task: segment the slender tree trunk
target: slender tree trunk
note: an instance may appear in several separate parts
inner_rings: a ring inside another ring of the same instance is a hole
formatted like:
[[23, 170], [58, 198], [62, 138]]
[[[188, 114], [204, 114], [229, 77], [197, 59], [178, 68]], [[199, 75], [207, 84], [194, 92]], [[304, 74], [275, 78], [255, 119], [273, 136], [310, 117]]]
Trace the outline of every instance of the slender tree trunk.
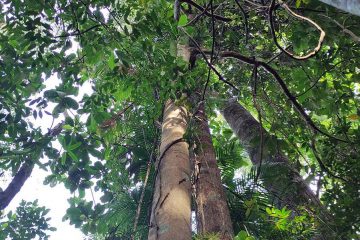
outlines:
[[355, 15], [360, 16], [360, 0], [319, 0], [322, 2], [344, 11]]
[[[271, 146], [276, 146], [276, 140], [272, 140], [270, 136], [265, 129], [262, 129], [263, 135], [263, 140], [262, 153], [261, 155], [260, 132], [261, 126], [257, 120], [242, 106], [238, 102], [229, 99], [222, 110], [222, 114], [248, 153], [253, 164], [258, 166], [262, 160], [261, 174], [260, 176], [263, 180], [265, 188], [270, 192], [277, 196], [277, 206], [282, 207], [287, 206], [294, 210], [299, 206], [303, 206], [311, 212], [318, 211], [314, 215], [319, 218], [315, 221], [324, 223], [331, 225], [331, 218], [327, 212], [322, 206], [319, 200], [304, 181], [298, 172], [292, 168], [287, 157], [278, 150], [271, 150]], [[329, 239], [331, 230], [328, 228], [320, 231], [323, 236], [319, 236], [318, 239]]]
[[[25, 161], [22, 165], [19, 170], [14, 177], [11, 182], [8, 186], [4, 191], [0, 192], [0, 210], [2, 210], [6, 208], [21, 189], [26, 181], [30, 176], [33, 170], [35, 164], [31, 159], [31, 157], [26, 157]], [[53, 139], [52, 138], [60, 134], [63, 128], [62, 128], [64, 124], [62, 121], [61, 123], [57, 124], [54, 128], [50, 129], [46, 135], [44, 135], [44, 140], [49, 142]]]
[[0, 192], [0, 210], [1, 210], [5, 209], [15, 196], [21, 189], [27, 179], [28, 179], [32, 172], [34, 167], [34, 163], [29, 161], [24, 163], [23, 163], [21, 167], [14, 177], [11, 182], [6, 189], [2, 192]]
[[197, 112], [195, 115], [196, 124], [195, 131], [197, 132], [199, 144], [196, 147], [195, 167], [196, 201], [197, 207], [196, 212], [197, 226], [198, 232], [202, 234], [211, 233], [218, 234], [220, 240], [228, 240], [233, 239], [233, 229], [226, 197], [221, 181], [220, 172], [217, 164], [216, 157], [205, 111], [204, 103], [201, 103]]
[[152, 210], [150, 222], [150, 227], [148, 239], [151, 240], [187, 240], [191, 239], [191, 198], [190, 169], [188, 145], [183, 139], [187, 124], [186, 119], [187, 115], [187, 111], [184, 107], [176, 106], [173, 101], [168, 100], [165, 106], [162, 128], [162, 133], [160, 149], [160, 156], [157, 162], [155, 189], [152, 206]]

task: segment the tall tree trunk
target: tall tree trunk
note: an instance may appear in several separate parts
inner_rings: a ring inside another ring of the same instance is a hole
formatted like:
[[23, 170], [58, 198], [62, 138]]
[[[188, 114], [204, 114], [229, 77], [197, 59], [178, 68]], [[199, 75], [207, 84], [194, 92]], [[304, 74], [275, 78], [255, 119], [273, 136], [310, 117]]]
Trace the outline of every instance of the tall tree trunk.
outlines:
[[196, 193], [195, 194], [197, 207], [196, 212], [197, 226], [198, 232], [202, 234], [211, 233], [217, 233], [220, 240], [228, 240], [233, 239], [233, 229], [226, 197], [221, 181], [220, 172], [218, 167], [214, 148], [212, 142], [211, 136], [205, 111], [204, 103], [201, 103], [195, 117], [196, 124], [195, 131], [197, 132], [198, 146], [196, 146], [195, 169], [196, 174], [195, 175]]
[[[258, 121], [242, 106], [238, 102], [233, 100], [228, 100], [222, 110], [222, 114], [248, 153], [253, 164], [257, 166], [262, 161], [261, 173], [260, 177], [263, 179], [265, 188], [270, 192], [277, 196], [277, 203], [279, 207], [287, 206], [294, 210], [299, 206], [305, 206], [307, 210], [314, 212], [315, 208], [318, 212], [318, 216], [317, 222], [324, 222], [331, 225], [331, 218], [322, 206], [319, 200], [307, 185], [297, 171], [291, 167], [290, 163], [287, 157], [278, 150], [274, 151], [270, 149], [270, 145], [275, 146], [276, 143], [270, 143], [273, 141], [265, 129], [262, 129], [263, 135], [263, 148], [261, 154], [260, 133], [261, 126]], [[322, 235], [317, 239], [330, 239], [331, 234], [331, 230], [328, 228], [320, 231]], [[260, 159], [262, 154], [262, 160]]]
[[191, 200], [190, 167], [188, 145], [182, 138], [186, 130], [187, 123], [186, 119], [187, 115], [187, 111], [184, 107], [176, 106], [173, 101], [168, 100], [165, 106], [162, 128], [162, 133], [160, 149], [160, 156], [157, 162], [155, 189], [152, 206], [152, 210], [150, 222], [150, 227], [148, 239], [151, 240], [187, 240], [191, 239]]
[[319, 0], [322, 2], [344, 11], [355, 15], [360, 16], [360, 0]]
[[6, 189], [2, 192], [0, 192], [0, 210], [1, 210], [5, 209], [15, 196], [21, 189], [24, 184], [31, 174], [33, 170], [34, 166], [34, 162], [26, 161], [28, 162], [23, 163], [21, 167], [14, 177], [11, 182]]

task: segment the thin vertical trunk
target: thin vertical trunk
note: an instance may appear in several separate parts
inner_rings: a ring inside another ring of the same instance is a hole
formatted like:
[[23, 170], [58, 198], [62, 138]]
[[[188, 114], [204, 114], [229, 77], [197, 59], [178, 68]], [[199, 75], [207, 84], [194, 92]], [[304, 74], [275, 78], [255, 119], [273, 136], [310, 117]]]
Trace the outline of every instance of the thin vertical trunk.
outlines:
[[176, 106], [173, 101], [168, 100], [165, 106], [162, 128], [162, 133], [160, 149], [160, 156], [157, 161], [156, 178], [151, 217], [150, 221], [149, 240], [187, 240], [191, 239], [191, 198], [190, 169], [188, 145], [183, 139], [187, 124], [186, 119], [187, 115], [187, 111], [184, 107]]
[[[270, 147], [275, 145], [269, 134], [263, 129], [263, 148], [261, 154], [260, 133], [260, 124], [247, 110], [236, 101], [230, 100], [229, 99], [222, 110], [222, 114], [248, 153], [253, 164], [258, 166], [262, 160], [261, 172], [260, 176], [263, 180], [264, 187], [270, 192], [274, 194], [277, 198], [276, 204], [280, 207], [287, 206], [296, 211], [298, 206], [303, 206], [311, 212], [317, 211], [318, 215], [313, 214], [321, 219], [316, 222], [324, 222], [330, 225], [331, 218], [321, 204], [319, 200], [307, 185], [297, 171], [291, 167], [290, 163], [287, 157], [278, 150], [276, 151], [271, 150]], [[322, 235], [317, 239], [326, 239], [333, 233], [328, 229], [320, 230]]]
[[196, 149], [195, 166], [196, 176], [195, 174], [196, 194], [195, 193], [197, 207], [196, 211], [197, 225], [198, 232], [202, 234], [211, 233], [218, 234], [219, 239], [224, 240], [228, 240], [233, 239], [234, 234], [226, 197], [221, 181], [220, 172], [217, 164], [216, 157], [205, 111], [204, 103], [201, 103], [195, 116], [196, 124], [196, 130], [199, 142]]

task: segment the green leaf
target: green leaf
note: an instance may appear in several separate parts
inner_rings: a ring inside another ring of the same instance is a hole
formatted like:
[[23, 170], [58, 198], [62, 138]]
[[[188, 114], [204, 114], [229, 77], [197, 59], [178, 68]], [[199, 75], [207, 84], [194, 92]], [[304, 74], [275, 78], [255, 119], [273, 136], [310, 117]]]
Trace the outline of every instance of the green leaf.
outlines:
[[69, 97], [65, 97], [63, 100], [64, 105], [68, 107], [69, 108], [73, 108], [71, 109], [77, 110], [79, 108], [79, 104], [73, 99]]
[[59, 95], [57, 91], [55, 90], [48, 90], [44, 92], [44, 97], [48, 98], [50, 100], [55, 100]]
[[77, 162], [78, 161], [78, 157], [75, 155], [77, 154], [75, 154], [71, 151], [67, 151], [67, 152], [72, 159], [73, 161]]
[[60, 161], [62, 165], [65, 165], [67, 156], [67, 154], [65, 151], [62, 155], [61, 160], [62, 161]]
[[177, 44], [175, 40], [171, 41], [170, 42], [169, 51], [171, 56], [176, 57], [177, 55]]
[[178, 22], [178, 26], [183, 26], [187, 24], [188, 20], [187, 15], [183, 14], [184, 15], [181, 15]]
[[77, 149], [80, 145], [81, 147], [82, 142], [78, 142], [69, 146], [67, 146], [67, 150], [71, 151]]
[[242, 230], [243, 231], [240, 231], [234, 239], [235, 240], [246, 240], [248, 236], [247, 232]]
[[270, 216], [272, 214], [272, 210], [268, 207], [266, 207], [266, 211]]
[[111, 53], [108, 60], [108, 65], [111, 70], [113, 70], [115, 67], [115, 57], [113, 53]]
[[105, 194], [100, 198], [101, 202], [105, 203], [110, 201], [113, 197], [113, 194], [109, 192], [105, 192]]
[[61, 127], [65, 130], [72, 130], [73, 128], [73, 127], [67, 124], [66, 124]]

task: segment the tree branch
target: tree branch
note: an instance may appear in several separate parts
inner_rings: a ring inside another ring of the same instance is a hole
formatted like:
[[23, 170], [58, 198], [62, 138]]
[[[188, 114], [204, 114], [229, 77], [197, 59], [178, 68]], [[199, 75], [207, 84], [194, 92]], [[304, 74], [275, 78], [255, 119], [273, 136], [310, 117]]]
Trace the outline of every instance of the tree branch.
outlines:
[[[295, 108], [303, 118], [308, 125], [316, 132], [318, 132], [327, 137], [334, 139], [338, 141], [349, 143], [350, 142], [330, 135], [322, 130], [318, 127], [316, 125], [305, 111], [304, 109], [294, 96], [291, 93], [286, 84], [277, 71], [268, 64], [262, 61], [258, 61], [254, 58], [250, 58], [233, 51], [224, 51], [219, 53], [219, 56], [225, 58], [234, 58], [239, 60], [247, 64], [253, 65], [257, 65], [263, 68], [264, 70], [272, 75], [278, 83], [285, 94]], [[202, 49], [200, 53], [197, 49], [193, 49], [195, 55], [196, 53], [205, 54], [209, 54], [212, 52], [208, 50], [203, 50]]]
[[295, 17], [308, 22], [310, 23], [317, 28], [320, 32], [320, 36], [318, 41], [318, 45], [309, 53], [303, 56], [297, 56], [290, 52], [286, 50], [286, 48], [281, 47], [278, 41], [276, 36], [273, 15], [275, 11], [275, 0], [272, 0], [269, 10], [269, 19], [271, 32], [275, 45], [283, 52], [290, 57], [297, 60], [305, 60], [316, 55], [319, 51], [321, 48], [325, 35], [325, 33], [319, 25], [310, 19], [306, 17], [297, 14], [290, 9], [286, 3], [284, 3], [280, 4], [284, 7], [287, 12]]
[[[0, 210], [2, 210], [6, 208], [21, 189], [26, 181], [30, 176], [32, 172], [35, 165], [35, 161], [27, 157], [25, 161], [20, 168], [8, 186], [5, 190], [5, 191], [0, 192]], [[61, 133], [63, 124], [65, 123], [61, 122], [52, 129], [49, 129], [47, 134], [45, 134], [44, 139], [48, 138], [49, 139], [45, 141], [51, 141], [51, 139]]]
[[339, 22], [332, 18], [323, 14], [321, 14], [319, 15], [327, 18], [331, 20], [332, 21], [343, 30], [343, 32], [351, 36], [352, 39], [357, 42], [360, 42], [360, 37], [355, 34], [350, 30], [348, 29], [343, 25], [339, 23]]
[[27, 160], [21, 167], [19, 171], [16, 174], [6, 189], [2, 192], [0, 192], [0, 210], [4, 209], [9, 205], [12, 200], [21, 189], [27, 179], [28, 179], [32, 172], [34, 167], [34, 162], [30, 160]]
[[191, 0], [181, 0], [181, 2], [184, 2], [189, 4], [193, 6], [202, 12], [204, 12], [205, 15], [211, 17], [213, 16], [215, 19], [226, 22], [229, 22], [233, 19], [228, 18], [218, 15], [210, 13], [205, 9], [201, 6]]
[[[194, 44], [196, 48], [191, 49], [191, 54], [196, 54], [194, 55], [201, 54], [206, 63], [213, 72], [218, 76], [219, 80], [220, 80], [232, 87], [234, 89], [238, 91], [240, 90], [234, 85], [230, 82], [225, 79], [209, 61], [206, 56], [206, 55], [202, 50], [197, 42], [181, 27], [179, 27], [189, 38], [190, 41]], [[207, 52], [208, 55], [211, 54], [211, 50]]]
[[54, 36], [54, 38], [63, 38], [73, 36], [80, 36], [88, 32], [101, 26], [102, 25], [95, 25], [81, 32], [79, 30], [65, 35]]

